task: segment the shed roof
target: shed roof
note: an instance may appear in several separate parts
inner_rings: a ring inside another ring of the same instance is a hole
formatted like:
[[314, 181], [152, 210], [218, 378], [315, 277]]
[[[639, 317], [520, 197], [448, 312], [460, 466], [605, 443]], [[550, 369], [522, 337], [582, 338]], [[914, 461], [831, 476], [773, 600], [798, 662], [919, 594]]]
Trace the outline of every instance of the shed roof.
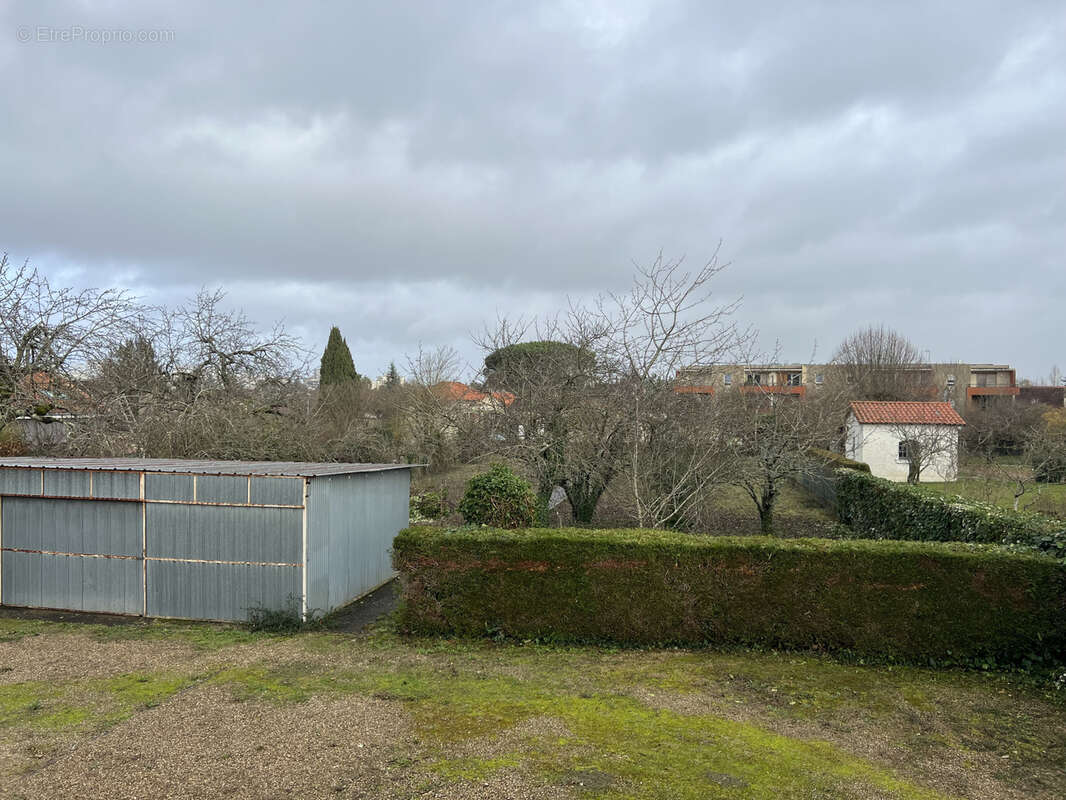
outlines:
[[908, 424], [953, 425], [961, 426], [967, 424], [948, 402], [902, 401], [855, 401], [850, 404], [852, 413], [861, 424]]
[[14, 457], [0, 459], [0, 468], [21, 468], [75, 470], [150, 472], [167, 473], [190, 473], [208, 475], [268, 476], [277, 477], [310, 477], [382, 471], [412, 468], [413, 464], [378, 464], [354, 463], [241, 461], [165, 459], [131, 458], [73, 458]]

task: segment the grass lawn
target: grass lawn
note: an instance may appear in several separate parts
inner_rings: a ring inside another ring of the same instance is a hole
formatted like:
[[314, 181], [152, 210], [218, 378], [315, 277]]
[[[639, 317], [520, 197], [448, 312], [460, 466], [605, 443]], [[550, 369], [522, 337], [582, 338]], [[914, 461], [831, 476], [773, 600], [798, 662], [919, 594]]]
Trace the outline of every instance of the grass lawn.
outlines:
[[[774, 511], [775, 531], [780, 536], [821, 536], [826, 525], [836, 521], [836, 514], [822, 505], [802, 488], [785, 481], [780, 485]], [[760, 534], [760, 527], [758, 514], [752, 499], [741, 487], [725, 486], [714, 489], [708, 523], [704, 528], [707, 532], [733, 535]]]
[[[759, 517], [753, 501], [742, 488], [734, 486], [720, 486], [711, 491], [702, 523], [699, 527], [700, 532], [716, 534], [739, 535], [760, 533]], [[775, 521], [778, 534], [788, 536], [823, 536], [826, 526], [836, 520], [835, 514], [802, 489], [788, 482], [782, 482], [775, 510]], [[412, 493], [443, 490], [451, 504], [457, 504], [462, 497], [467, 480], [489, 467], [476, 465], [463, 465], [444, 473], [420, 476], [413, 481]], [[625, 477], [615, 480], [601, 500], [594, 523], [598, 527], [632, 527], [635, 521], [624, 512], [627, 485]], [[574, 524], [566, 502], [551, 512], [551, 524], [557, 528]], [[449, 524], [461, 524], [462, 518], [456, 512], [446, 520]], [[520, 470], [520, 465], [511, 464], [512, 468]]]
[[[947, 483], [930, 483], [922, 485], [948, 496], [960, 495], [966, 498], [992, 503], [1007, 509], [1013, 508], [1016, 485], [1001, 473], [963, 465], [959, 481]], [[1019, 503], [1019, 510], [1036, 512], [1066, 520], [1066, 484], [1042, 484], [1029, 481], [1026, 485], [1026, 490]], [[1018, 470], [1027, 469], [1018, 466]]]
[[401, 638], [384, 625], [368, 636], [323, 632], [281, 637], [216, 626], [149, 623], [109, 627], [0, 618], [0, 796], [7, 798], [101, 797], [510, 798], [1048, 798], [1066, 797], [1066, 705], [1057, 692], [1035, 688], [1001, 675], [846, 664], [812, 654], [739, 651], [625, 650]]

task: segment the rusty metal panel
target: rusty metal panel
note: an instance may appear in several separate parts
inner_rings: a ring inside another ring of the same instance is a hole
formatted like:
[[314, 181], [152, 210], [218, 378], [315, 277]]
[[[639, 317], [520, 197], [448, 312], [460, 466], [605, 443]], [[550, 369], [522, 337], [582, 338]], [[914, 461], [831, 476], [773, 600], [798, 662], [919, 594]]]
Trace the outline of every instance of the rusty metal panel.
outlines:
[[194, 480], [192, 475], [187, 475], [163, 473], [147, 473], [145, 477], [145, 498], [152, 500], [180, 501], [191, 502], [194, 497]]
[[3, 548], [78, 554], [139, 556], [141, 552], [141, 521], [139, 504], [121, 502], [20, 497], [5, 497], [2, 506], [2, 520]]
[[140, 614], [142, 609], [142, 562], [138, 559], [125, 559], [14, 552], [3, 553], [2, 568], [3, 603], [8, 605], [128, 614]]
[[298, 564], [301, 560], [301, 510], [251, 507], [166, 504], [147, 503], [145, 514], [147, 553], [149, 557], [218, 561]]
[[161, 561], [150, 560], [147, 565], [148, 583], [148, 615], [155, 616], [194, 619], [242, 621], [247, 619], [249, 609], [256, 607], [282, 609], [299, 602], [301, 575], [299, 567], [272, 567]]
[[249, 478], [242, 476], [214, 476], [205, 475], [197, 477], [196, 494], [196, 502], [211, 503], [234, 503], [247, 504], [249, 494]]
[[67, 470], [45, 470], [43, 474], [43, 492], [45, 496], [66, 497], [90, 497], [91, 473], [85, 471]]
[[408, 524], [410, 475], [407, 470], [313, 478], [310, 482], [308, 504], [307, 607], [327, 611], [348, 603], [392, 578], [391, 551], [392, 542], [397, 533]]
[[42, 491], [42, 469], [13, 469], [5, 468], [0, 470], [0, 495], [40, 495]]
[[91, 472], [92, 480], [93, 498], [139, 499], [140, 483], [140, 473], [134, 472], [104, 471]]
[[251, 482], [251, 503], [257, 505], [265, 504], [272, 505], [284, 505], [301, 506], [303, 502], [303, 480], [295, 478], [276, 478], [252, 477]]

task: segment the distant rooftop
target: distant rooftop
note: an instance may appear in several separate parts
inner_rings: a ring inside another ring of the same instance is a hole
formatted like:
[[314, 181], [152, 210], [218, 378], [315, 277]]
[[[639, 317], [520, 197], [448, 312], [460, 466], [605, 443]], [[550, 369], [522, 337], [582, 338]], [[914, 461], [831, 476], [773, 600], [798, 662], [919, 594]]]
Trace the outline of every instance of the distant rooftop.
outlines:
[[0, 458], [0, 468], [22, 468], [68, 470], [151, 472], [162, 473], [192, 473], [206, 475], [269, 476], [274, 477], [311, 477], [405, 469], [419, 465], [403, 464], [335, 463], [325, 462], [287, 462], [116, 458], [73, 458], [16, 457], [12, 458]]

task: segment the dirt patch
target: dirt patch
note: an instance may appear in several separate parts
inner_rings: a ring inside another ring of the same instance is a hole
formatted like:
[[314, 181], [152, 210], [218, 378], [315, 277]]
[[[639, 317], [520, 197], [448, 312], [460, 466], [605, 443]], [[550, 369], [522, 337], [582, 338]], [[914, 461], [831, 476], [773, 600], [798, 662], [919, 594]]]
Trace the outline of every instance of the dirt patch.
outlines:
[[88, 676], [105, 677], [144, 671], [196, 671], [206, 669], [223, 657], [228, 663], [241, 658], [240, 648], [227, 649], [224, 656], [204, 651], [179, 641], [132, 640], [119, 642], [99, 641], [90, 636], [57, 634], [45, 636], [27, 636], [15, 641], [0, 642], [0, 683], [7, 684], [29, 681], [63, 682]]
[[314, 698], [298, 705], [282, 706], [255, 702], [235, 703], [228, 692], [218, 687], [197, 687], [176, 700], [147, 711], [53, 760], [49, 765], [12, 783], [3, 794], [12, 798], [105, 797], [117, 800], [159, 797], [211, 798], [226, 797], [359, 797], [362, 790], [387, 783], [395, 755], [409, 745], [407, 717], [398, 705], [366, 697]]

